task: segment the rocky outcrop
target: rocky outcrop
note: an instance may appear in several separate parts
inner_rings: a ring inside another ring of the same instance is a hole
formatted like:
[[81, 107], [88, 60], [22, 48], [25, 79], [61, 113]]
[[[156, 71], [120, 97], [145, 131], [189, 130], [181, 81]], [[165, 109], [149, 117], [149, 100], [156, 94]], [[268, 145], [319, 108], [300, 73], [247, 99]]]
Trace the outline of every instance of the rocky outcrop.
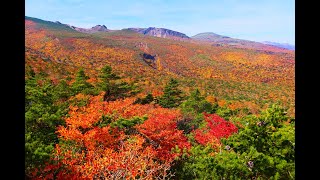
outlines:
[[93, 27], [92, 26], [91, 30], [96, 31], [105, 32], [109, 31], [105, 25], [97, 25]]
[[141, 34], [152, 36], [166, 38], [176, 38], [189, 39], [189, 37], [183, 33], [182, 33], [168, 29], [162, 28], [150, 27], [148, 28], [128, 28], [128, 30], [131, 30], [137, 32]]

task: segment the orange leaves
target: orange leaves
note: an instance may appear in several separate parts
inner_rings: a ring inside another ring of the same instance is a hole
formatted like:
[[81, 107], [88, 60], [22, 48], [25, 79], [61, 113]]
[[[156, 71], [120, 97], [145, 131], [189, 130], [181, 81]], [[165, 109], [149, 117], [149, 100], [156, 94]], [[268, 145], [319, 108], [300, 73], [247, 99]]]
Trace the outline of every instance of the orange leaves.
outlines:
[[235, 101], [233, 102], [229, 104], [228, 103], [228, 108], [232, 110], [234, 110], [244, 108], [244, 107], [243, 103], [238, 101]]
[[162, 91], [155, 89], [151, 91], [153, 92], [152, 93], [153, 97], [158, 97], [163, 95], [163, 91]]
[[84, 134], [85, 137], [83, 141], [84, 144], [88, 151], [89, 150], [96, 151], [97, 146], [99, 146], [111, 148], [116, 148], [120, 145], [118, 143], [125, 138], [125, 137], [124, 133], [116, 129], [112, 129], [112, 131], [109, 126], [108, 126], [100, 128], [96, 127], [91, 130], [90, 130]]
[[224, 107], [226, 104], [227, 103], [226, 100], [222, 99], [223, 100], [220, 100], [217, 102], [220, 107]]
[[212, 104], [217, 103], [217, 101], [218, 101], [216, 97], [212, 95], [210, 95], [206, 97], [206, 101], [210, 102]]
[[[137, 135], [136, 135], [129, 138], [124, 136], [120, 138], [120, 144], [116, 150], [113, 146], [108, 147], [102, 144], [94, 147], [91, 145], [85, 145], [86, 152], [81, 152], [73, 151], [71, 146], [67, 148], [72, 149], [58, 152], [59, 155], [64, 157], [61, 162], [64, 166], [59, 166], [64, 168], [59, 172], [64, 175], [68, 174], [76, 177], [79, 179], [91, 179], [99, 177], [106, 179], [118, 179], [122, 178], [131, 179], [129, 178], [135, 179], [137, 175], [150, 179], [156, 175], [159, 175], [163, 169], [168, 168], [169, 164], [165, 162], [161, 163], [154, 160], [156, 157], [156, 150], [150, 146], [144, 147], [145, 139]], [[104, 141], [100, 143], [116, 142], [112, 138], [108, 139], [102, 138]], [[89, 136], [86, 138], [91, 138], [91, 141], [97, 140], [95, 136]], [[54, 169], [58, 169], [58, 167], [49, 167]]]
[[[83, 107], [70, 107], [69, 117], [66, 118], [66, 127], [60, 126], [57, 131], [61, 139], [66, 141], [56, 146], [55, 157], [58, 165], [54, 166], [48, 165], [47, 168], [48, 176], [53, 177], [52, 173], [60, 169], [56, 178], [59, 179], [68, 174], [68, 178], [93, 179], [97, 178], [112, 179], [134, 179], [138, 176], [147, 179], [152, 179], [156, 176], [164, 177], [168, 175], [166, 171], [170, 169], [170, 165], [176, 156], [180, 156], [182, 152], [178, 153], [171, 152], [172, 148], [179, 147], [180, 149], [187, 148], [191, 146], [184, 135], [182, 131], [177, 129], [177, 120], [182, 117], [180, 111], [176, 109], [168, 109], [153, 105], [148, 104], [144, 105], [138, 104], [133, 104], [134, 98], [107, 102], [102, 101], [103, 93], [98, 96], [90, 97], [88, 104]], [[110, 117], [112, 122], [116, 121], [121, 118], [129, 119], [138, 116], [148, 115], [148, 119], [142, 124], [133, 126], [134, 133], [126, 133], [118, 128], [112, 128], [108, 123], [101, 127], [97, 126], [96, 122], [100, 121], [103, 115]], [[74, 97], [80, 99], [87, 97], [81, 94]]]
[[81, 141], [83, 139], [83, 135], [82, 134], [78, 129], [70, 127], [71, 128], [66, 128], [62, 126], [60, 126], [59, 128], [58, 126], [57, 133], [61, 136], [59, 137], [63, 137], [66, 140], [70, 140]]

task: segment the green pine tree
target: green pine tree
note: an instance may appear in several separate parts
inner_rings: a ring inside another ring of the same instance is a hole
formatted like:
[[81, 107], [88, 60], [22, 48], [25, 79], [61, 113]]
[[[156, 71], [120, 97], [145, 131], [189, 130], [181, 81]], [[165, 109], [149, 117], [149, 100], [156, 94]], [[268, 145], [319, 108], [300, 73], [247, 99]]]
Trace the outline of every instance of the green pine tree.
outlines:
[[171, 78], [167, 85], [165, 86], [164, 93], [157, 101], [158, 101], [157, 103], [161, 106], [167, 108], [171, 108], [179, 106], [183, 100], [183, 95], [182, 91], [178, 88], [179, 86], [179, 85], [178, 81], [172, 78]]
[[188, 97], [186, 101], [181, 104], [181, 109], [182, 107], [183, 112], [187, 113], [191, 113], [193, 114], [205, 112], [210, 113], [214, 113], [217, 107], [217, 106], [212, 105], [210, 102], [206, 101], [204, 95], [203, 97], [198, 89], [197, 89], [193, 91], [192, 91], [190, 96]]
[[72, 87], [71, 87], [74, 94], [82, 93], [89, 94], [93, 89], [95, 87], [86, 81], [90, 78], [85, 74], [85, 73], [82, 67], [77, 73], [76, 76], [75, 81], [72, 85]]
[[154, 98], [152, 94], [148, 93], [144, 98], [139, 98], [133, 103], [136, 104], [140, 104], [145, 105], [143, 104], [148, 104], [154, 101]]
[[100, 91], [104, 91], [105, 92], [104, 99], [106, 101], [112, 101], [121, 98], [127, 97], [132, 95], [136, 93], [137, 91], [135, 86], [122, 81], [120, 77], [112, 72], [112, 68], [110, 66], [106, 65], [101, 70], [99, 76], [99, 81], [97, 85]]
[[[25, 83], [25, 163], [25, 167], [26, 175], [30, 174], [35, 168], [40, 168], [47, 162], [49, 162], [51, 156], [54, 148], [54, 144], [58, 144], [58, 138], [56, 132], [57, 126], [64, 125], [63, 117], [68, 113], [68, 107], [67, 103], [55, 103], [62, 100], [63, 101], [67, 99], [69, 94], [65, 94], [60, 91], [62, 91], [61, 87], [69, 88], [63, 82], [58, 85], [54, 85], [51, 80], [44, 76], [44, 73], [30, 73], [34, 75], [27, 77]], [[37, 82], [41, 81], [41, 83]]]

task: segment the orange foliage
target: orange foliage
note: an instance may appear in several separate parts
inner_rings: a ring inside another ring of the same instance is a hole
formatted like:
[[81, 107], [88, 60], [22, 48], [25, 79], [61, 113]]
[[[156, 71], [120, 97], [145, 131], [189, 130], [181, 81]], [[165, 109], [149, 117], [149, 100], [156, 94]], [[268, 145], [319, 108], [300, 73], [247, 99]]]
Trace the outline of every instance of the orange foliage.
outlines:
[[226, 100], [222, 99], [223, 100], [220, 100], [217, 102], [220, 107], [224, 107], [226, 104]]
[[206, 101], [210, 102], [212, 104], [217, 103], [217, 101], [218, 101], [216, 97], [212, 95], [210, 95], [206, 97]]
[[[162, 77], [174, 77], [180, 80], [185, 80], [193, 77], [195, 81], [194, 87], [199, 87], [199, 89], [208, 89], [209, 93], [214, 93], [219, 99], [223, 99], [227, 96], [242, 96], [248, 101], [254, 100], [258, 102], [262, 96], [262, 91], [267, 91], [270, 95], [263, 98], [269, 101], [274, 102], [279, 99], [292, 108], [287, 112], [293, 112], [294, 95], [295, 77], [294, 69], [295, 67], [295, 56], [294, 51], [282, 50], [278, 48], [266, 47], [261, 47], [257, 49], [250, 47], [246, 47], [238, 48], [230, 46], [224, 46], [218, 47], [211, 44], [181, 41], [144, 36], [140, 36], [134, 33], [116, 32], [111, 32], [105, 35], [90, 35], [72, 32], [68, 33], [57, 31], [44, 26], [38, 26], [38, 22], [27, 20], [25, 21], [26, 31], [25, 29], [26, 48], [26, 64], [31, 66], [37, 72], [43, 71], [48, 72], [50, 78], [66, 78], [69, 71], [71, 75], [81, 67], [85, 69], [87, 75], [93, 78], [91, 82], [95, 82], [95, 79], [100, 68], [107, 64], [111, 66], [117, 74], [134, 78], [139, 82], [137, 85], [148, 92], [156, 91], [163, 87], [161, 83], [165, 79]], [[157, 55], [155, 67], [151, 67], [142, 60], [141, 51]], [[239, 84], [249, 84], [246, 89], [242, 89]], [[204, 80], [210, 84], [210, 88], [203, 84]], [[152, 83], [144, 83], [144, 81], [152, 81]], [[186, 80], [184, 86], [189, 86]], [[160, 93], [154, 93], [155, 97]], [[221, 85], [224, 88], [217, 88]], [[136, 48], [138, 43], [140, 48]], [[217, 87], [212, 91], [213, 87]]]
[[[148, 179], [153, 179], [155, 176], [164, 177], [168, 176], [167, 171], [175, 157], [181, 154], [171, 153], [171, 149], [176, 146], [182, 149], [191, 147], [182, 131], [177, 129], [176, 122], [181, 116], [180, 110], [167, 109], [152, 105], [148, 105], [133, 104], [134, 100], [133, 98], [108, 102], [102, 101], [103, 93], [98, 96], [92, 96], [88, 104], [83, 107], [70, 106], [69, 117], [66, 118], [66, 126], [59, 126], [57, 132], [60, 138], [66, 142], [56, 146], [55, 157], [56, 164], [48, 165], [39, 177], [45, 179], [53, 176], [54, 172], [60, 169], [56, 177], [58, 179], [64, 179], [63, 177], [83, 179], [89, 179], [101, 177], [109, 179], [120, 178], [133, 179], [138, 176]], [[136, 125], [132, 130], [136, 129], [133, 134], [127, 134], [119, 128], [113, 128], [108, 125], [101, 127], [94, 125], [102, 119], [102, 115], [108, 115], [112, 118], [112, 122], [116, 121], [120, 118], [124, 118], [129, 119], [138, 116], [148, 115], [148, 119], [142, 125]], [[86, 96], [79, 94], [75, 98], [80, 99], [85, 98]]]

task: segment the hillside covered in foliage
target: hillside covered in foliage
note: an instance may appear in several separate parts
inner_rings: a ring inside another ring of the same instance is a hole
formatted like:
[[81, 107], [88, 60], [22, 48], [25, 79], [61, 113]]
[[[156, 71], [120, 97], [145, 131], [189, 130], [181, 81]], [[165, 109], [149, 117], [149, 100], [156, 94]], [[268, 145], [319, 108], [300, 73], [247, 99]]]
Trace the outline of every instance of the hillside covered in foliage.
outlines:
[[202, 42], [175, 40], [143, 35], [127, 29], [123, 30], [87, 34], [79, 32], [63, 24], [26, 17], [25, 22], [25, 149], [26, 156], [25, 171], [27, 179], [223, 179], [295, 179], [295, 143], [294, 94], [295, 90], [294, 75], [295, 58], [294, 51], [279, 49], [260, 49], [224, 46], [215, 46]]

